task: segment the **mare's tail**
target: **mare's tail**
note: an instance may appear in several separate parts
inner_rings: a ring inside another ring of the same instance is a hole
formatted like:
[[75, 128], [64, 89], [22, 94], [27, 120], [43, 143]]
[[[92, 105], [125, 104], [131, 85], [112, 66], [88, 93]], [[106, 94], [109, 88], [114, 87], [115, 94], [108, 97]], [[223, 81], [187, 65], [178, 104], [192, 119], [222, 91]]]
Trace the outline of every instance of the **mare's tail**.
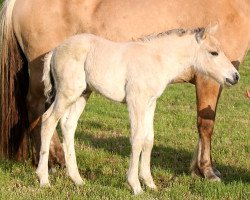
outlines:
[[28, 118], [26, 106], [26, 97], [28, 89], [28, 66], [27, 61], [18, 44], [13, 29], [12, 14], [14, 6], [16, 0], [5, 0], [0, 11], [0, 104], [1, 102], [0, 111], [0, 157], [5, 158], [15, 158], [18, 160], [22, 160], [28, 158], [28, 142], [27, 137], [24, 133], [28, 125]]

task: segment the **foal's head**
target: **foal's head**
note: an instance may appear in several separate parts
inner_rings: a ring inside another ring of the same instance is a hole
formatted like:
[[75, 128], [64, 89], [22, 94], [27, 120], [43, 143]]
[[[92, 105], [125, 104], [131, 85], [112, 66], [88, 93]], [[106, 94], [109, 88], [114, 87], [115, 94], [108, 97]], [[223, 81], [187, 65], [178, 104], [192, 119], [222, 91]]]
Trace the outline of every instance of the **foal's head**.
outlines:
[[197, 70], [207, 74], [213, 78], [219, 83], [222, 84], [226, 84], [227, 86], [231, 86], [237, 83], [239, 79], [239, 74], [230, 61], [225, 55], [223, 51], [221, 50], [220, 45], [218, 41], [213, 35], [217, 30], [218, 28], [218, 24], [216, 25], [211, 27], [211, 26], [205, 29], [202, 29], [196, 33], [195, 37], [198, 44], [198, 50], [196, 56], [196, 65], [195, 67]]

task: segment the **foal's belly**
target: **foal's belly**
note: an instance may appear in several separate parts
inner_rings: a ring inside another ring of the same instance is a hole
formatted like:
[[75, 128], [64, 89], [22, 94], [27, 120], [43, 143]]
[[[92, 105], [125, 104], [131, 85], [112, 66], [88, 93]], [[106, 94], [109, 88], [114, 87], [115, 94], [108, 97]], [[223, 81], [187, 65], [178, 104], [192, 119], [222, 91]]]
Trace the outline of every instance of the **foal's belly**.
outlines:
[[119, 102], [125, 102], [125, 84], [107, 83], [99, 83], [94, 81], [93, 83], [91, 80], [89, 84], [88, 82], [88, 86], [92, 92], [93, 91], [94, 91], [111, 100]]
[[97, 70], [93, 70], [93, 68], [86, 71], [86, 81], [88, 85], [88, 86], [91, 90], [101, 94], [102, 95], [111, 100], [119, 102], [124, 102], [126, 94], [125, 89], [126, 84], [125, 73], [124, 69], [120, 67], [113, 67], [112, 69], [108, 67], [102, 67], [104, 68], [100, 68]]

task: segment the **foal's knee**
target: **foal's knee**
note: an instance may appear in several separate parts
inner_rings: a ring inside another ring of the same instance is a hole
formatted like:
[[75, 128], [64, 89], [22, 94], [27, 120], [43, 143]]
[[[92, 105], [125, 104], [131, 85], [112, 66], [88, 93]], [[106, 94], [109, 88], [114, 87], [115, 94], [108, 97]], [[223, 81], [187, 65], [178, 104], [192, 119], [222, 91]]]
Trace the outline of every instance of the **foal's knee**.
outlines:
[[133, 149], [137, 149], [137, 148], [141, 149], [143, 147], [144, 141], [144, 137], [138, 136], [140, 137], [137, 136], [135, 137], [130, 138], [130, 142]]
[[151, 140], [145, 139], [143, 145], [143, 151], [147, 151], [150, 150], [151, 151], [153, 147], [153, 140]]

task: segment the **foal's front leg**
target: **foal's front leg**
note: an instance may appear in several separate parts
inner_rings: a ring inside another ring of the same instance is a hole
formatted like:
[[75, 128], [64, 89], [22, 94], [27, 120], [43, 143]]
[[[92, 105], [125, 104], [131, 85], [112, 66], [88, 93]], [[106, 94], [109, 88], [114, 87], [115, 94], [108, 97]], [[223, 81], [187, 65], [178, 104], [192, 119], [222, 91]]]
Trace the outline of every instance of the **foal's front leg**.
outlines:
[[[131, 126], [131, 136], [130, 140], [132, 148], [130, 159], [130, 164], [128, 174], [128, 182], [132, 188], [134, 193], [134, 194], [138, 194], [142, 192], [141, 183], [140, 185], [138, 174], [139, 163], [139, 159], [142, 149], [143, 148], [145, 143], [145, 139], [147, 136], [147, 123], [152, 123], [147, 120], [148, 98], [137, 95], [138, 96], [131, 96], [127, 97], [127, 101], [128, 107]], [[144, 152], [144, 157], [142, 163], [147, 165], [149, 160], [145, 160], [145, 156], [147, 157], [151, 152], [151, 146], [150, 148], [145, 151], [147, 152]], [[148, 173], [149, 173], [151, 177], [151, 173], [147, 171], [151, 169], [146, 167], [146, 173], [145, 179], [147, 175], [147, 179], [148, 177]], [[152, 119], [150, 116], [148, 119]]]
[[150, 163], [151, 157], [151, 152], [153, 147], [154, 139], [154, 132], [153, 123], [154, 115], [156, 104], [156, 99], [152, 99], [151, 102], [149, 102], [148, 108], [146, 112], [146, 127], [147, 125], [146, 132], [147, 130], [143, 144], [142, 152], [141, 156], [140, 173], [140, 177], [149, 188], [155, 189], [157, 188], [153, 180], [151, 173]]

